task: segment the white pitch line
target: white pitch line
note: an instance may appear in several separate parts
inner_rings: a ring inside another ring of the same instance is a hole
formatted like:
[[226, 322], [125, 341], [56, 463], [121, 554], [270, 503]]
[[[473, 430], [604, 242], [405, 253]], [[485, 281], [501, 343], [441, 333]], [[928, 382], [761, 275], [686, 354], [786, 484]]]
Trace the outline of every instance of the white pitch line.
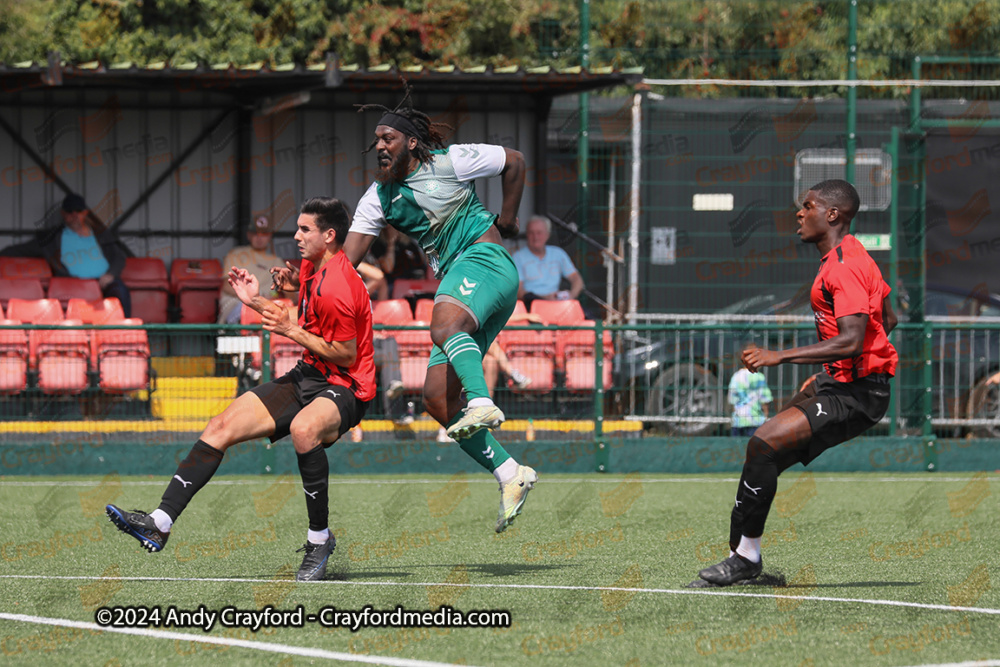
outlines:
[[411, 659], [352, 654], [330, 651], [322, 649], [263, 642], [199, 635], [177, 632], [139, 628], [122, 628], [102, 627], [95, 623], [0, 612], [0, 620], [73, 628], [170, 640], [230, 646], [266, 652], [324, 659], [346, 662], [357, 662], [395, 667], [452, 667], [454, 663], [444, 663]]
[[[740, 592], [726, 590], [676, 589], [615, 587], [521, 584], [490, 584], [482, 583], [472, 584], [440, 582], [342, 581], [327, 580], [315, 582], [303, 582], [309, 585], [377, 586], [394, 587], [457, 587], [462, 588], [587, 591], [602, 592], [622, 592], [683, 595], [702, 595], [728, 597], [766, 598], [805, 601], [819, 601], [849, 603], [994, 615], [1000, 615], [1000, 609], [954, 606], [887, 600], [855, 598], [841, 598], [822, 596], [803, 596]], [[171, 582], [245, 583], [274, 583], [275, 579], [247, 578], [111, 577], [100, 576], [0, 575], [0, 579], [65, 580], [79, 580]]]
[[[901, 477], [863, 478], [829, 477], [813, 476], [815, 482], [853, 483], [882, 483], [891, 482], [924, 484], [931, 483], [970, 482], [975, 472], [966, 477], [941, 477], [936, 475], [921, 479]], [[701, 484], [733, 483], [739, 480], [735, 477], [724, 477], [708, 479], [698, 478], [699, 473], [692, 473], [691, 478], [652, 478], [634, 477], [627, 480], [645, 484], [663, 483], [670, 484], [684, 483]], [[334, 485], [392, 485], [415, 484], [443, 484], [451, 477], [443, 475], [438, 479], [348, 480], [339, 480], [332, 478]], [[65, 486], [76, 487], [92, 487], [101, 481], [24, 481], [2, 480], [0, 486], [31, 487]], [[627, 479], [624, 474], [614, 474], [597, 478], [545, 478], [545, 485], [558, 484], [592, 483], [597, 484], [619, 484]], [[212, 479], [212, 486], [226, 485], [301, 484], [296, 480], [282, 481], [276, 477], [262, 476], [256, 480], [236, 480]], [[121, 481], [116, 483], [122, 486], [166, 486], [167, 480], [161, 481]], [[466, 482], [473, 484], [479, 483], [495, 485], [496, 481], [489, 479], [470, 479]], [[988, 474], [987, 479], [996, 479], [998, 475]]]
[[923, 665], [915, 665], [910, 667], [1000, 667], [1000, 660], [989, 659], [989, 660], [968, 661], [959, 663], [925, 664]]

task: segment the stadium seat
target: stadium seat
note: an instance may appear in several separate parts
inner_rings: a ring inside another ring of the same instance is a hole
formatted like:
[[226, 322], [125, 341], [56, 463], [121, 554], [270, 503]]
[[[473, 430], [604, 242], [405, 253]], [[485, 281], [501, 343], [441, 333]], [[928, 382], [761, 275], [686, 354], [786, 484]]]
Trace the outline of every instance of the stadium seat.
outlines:
[[429, 323], [431, 322], [434, 304], [433, 299], [419, 299], [416, 304], [414, 320]]
[[91, 353], [88, 332], [72, 327], [84, 324], [81, 320], [64, 320], [61, 306], [57, 299], [24, 300], [15, 298], [10, 300], [7, 308], [9, 319], [19, 321], [23, 324], [36, 324], [40, 325], [57, 324], [64, 328], [48, 330], [34, 330], [29, 332], [29, 369], [36, 370], [38, 375], [38, 387], [46, 394], [79, 394], [89, 387], [88, 373]]
[[218, 298], [223, 279], [221, 263], [215, 259], [176, 259], [171, 263], [170, 278], [170, 291], [175, 295], [175, 304], [178, 314], [178, 323], [215, 323], [217, 316]]
[[373, 315], [373, 324], [377, 324], [391, 326], [407, 326], [412, 325], [414, 320], [412, 311], [408, 302], [404, 299], [389, 299], [391, 300], [379, 301], [374, 302]]
[[85, 279], [55, 276], [51, 280], [47, 292], [47, 297], [51, 299], [57, 299], [63, 308], [67, 307], [70, 299], [75, 298], [91, 301], [101, 300], [103, 296], [101, 287], [96, 279]]
[[554, 387], [555, 353], [555, 339], [552, 331], [506, 330], [500, 333], [499, 341], [512, 365], [533, 381], [526, 389], [513, 389], [519, 393], [536, 393], [549, 391]]
[[4, 278], [0, 278], [0, 307], [6, 308], [8, 303], [11, 298], [29, 299], [41, 299], [45, 297], [44, 290], [40, 280], [36, 279]]
[[[119, 393], [148, 388], [150, 375], [150, 350], [146, 331], [142, 329], [109, 329], [91, 331], [91, 367], [98, 370], [98, 386], [107, 393]], [[97, 300], [70, 299], [65, 317], [69, 320], [79, 320], [85, 324], [104, 325], [143, 324], [142, 320], [137, 318], [126, 319], [117, 297]]]
[[0, 257], [0, 278], [17, 279], [32, 279], [39, 280], [42, 284], [43, 289], [47, 289], [52, 275], [51, 268], [45, 259], [33, 257]]
[[[422, 390], [426, 376], [427, 365], [433, 346], [429, 330], [407, 330], [393, 332], [392, 336], [396, 339], [399, 353], [400, 369], [404, 392], [417, 392]], [[424, 323], [411, 321], [411, 325]]]
[[418, 295], [435, 294], [440, 284], [440, 280], [430, 279], [418, 279], [414, 280], [400, 279], [393, 282], [392, 295], [392, 299], [404, 299], [408, 297], [418, 297]]
[[[565, 376], [565, 388], [571, 392], [578, 393], [592, 392], [596, 389], [595, 374], [595, 352], [594, 347], [595, 335], [592, 331], [577, 330], [557, 332], [557, 347], [562, 351]], [[604, 330], [602, 339], [603, 357], [604, 357], [602, 370], [603, 388], [608, 391], [612, 385], [613, 350], [611, 333]], [[585, 321], [578, 324], [594, 326], [592, 321]]]
[[[271, 377], [276, 378], [280, 377], [292, 369], [302, 357], [303, 347], [287, 337], [271, 333], [270, 339], [272, 366]], [[244, 305], [241, 311], [240, 323], [245, 325], [260, 324], [262, 320], [261, 315], [251, 308]], [[284, 307], [290, 311], [293, 321], [297, 321], [296, 307], [293, 301], [283, 298], [276, 298], [273, 302]], [[251, 364], [253, 368], [262, 369], [262, 351], [252, 353]], [[262, 338], [262, 332], [244, 331], [245, 335], [257, 335]]]
[[[29, 349], [26, 331], [15, 329], [0, 329], [0, 394], [10, 395], [19, 393], [27, 389], [27, 378]], [[0, 319], [0, 325], [18, 325], [22, 323], [14, 320]]]
[[539, 315], [545, 324], [570, 326], [578, 324], [586, 320], [582, 307], [576, 299], [560, 300], [547, 300], [537, 299], [532, 302], [530, 313]]
[[165, 265], [161, 259], [153, 257], [128, 257], [121, 275], [122, 281], [130, 291], [132, 303], [132, 315], [146, 323], [168, 323], [169, 282]]

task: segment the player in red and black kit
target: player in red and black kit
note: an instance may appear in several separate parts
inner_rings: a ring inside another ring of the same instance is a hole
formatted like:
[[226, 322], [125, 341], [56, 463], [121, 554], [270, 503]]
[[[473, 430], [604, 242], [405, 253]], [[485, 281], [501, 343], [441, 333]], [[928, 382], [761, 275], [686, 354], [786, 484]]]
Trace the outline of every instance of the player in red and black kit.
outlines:
[[[148, 514], [107, 505], [106, 511], [111, 521], [123, 532], [136, 538], [150, 553], [163, 550], [173, 524], [192, 498], [212, 478], [229, 446], [267, 436], [274, 442], [290, 434], [297, 455], [309, 521], [303, 561], [296, 578], [301, 581], [320, 580], [325, 576], [327, 562], [336, 542], [328, 527], [328, 487], [329, 465], [325, 449], [361, 420], [375, 393], [375, 367], [373, 361], [371, 304], [364, 283], [341, 249], [349, 227], [349, 214], [339, 199], [316, 197], [301, 206], [295, 237], [303, 258], [299, 281], [301, 285], [298, 324], [292, 322], [288, 310], [260, 296], [258, 280], [245, 269], [232, 267], [227, 280], [243, 303], [261, 313], [263, 329], [290, 338], [304, 347], [303, 359], [284, 376], [243, 394], [209, 422], [197, 443], [179, 466], [162, 497], [159, 508]], [[285, 269], [275, 272], [275, 281], [283, 289], [289, 273]]]
[[859, 209], [860, 199], [854, 187], [844, 180], [826, 180], [810, 189], [797, 216], [801, 241], [815, 244], [823, 258], [810, 295], [820, 342], [777, 352], [752, 346], [742, 353], [742, 363], [750, 371], [783, 363], [824, 364], [825, 370], [791, 399], [782, 410], [759, 427], [748, 442], [746, 458], [731, 515], [730, 556], [721, 563], [702, 570], [693, 585], [728, 585], [758, 577], [762, 570], [760, 545], [767, 515], [776, 492], [778, 475], [797, 462], [806, 465], [827, 449], [859, 435], [878, 422], [886, 412], [890, 398], [889, 380], [894, 374], [899, 356], [886, 337], [897, 322], [889, 297], [890, 290], [874, 261], [856, 238], [849, 234], [851, 221]]

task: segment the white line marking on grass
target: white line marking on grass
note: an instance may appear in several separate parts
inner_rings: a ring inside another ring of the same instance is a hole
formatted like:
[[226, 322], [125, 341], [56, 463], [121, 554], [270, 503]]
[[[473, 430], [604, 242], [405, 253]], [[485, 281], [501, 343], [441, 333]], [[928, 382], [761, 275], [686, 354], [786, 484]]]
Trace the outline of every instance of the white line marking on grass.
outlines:
[[[932, 476], [917, 478], [884, 477], [878, 478], [826, 477], [813, 476], [815, 482], [857, 483], [885, 483], [889, 482], [910, 483], [945, 483], [968, 482], [975, 473], [971, 473], [965, 477], [940, 477], [928, 472]], [[331, 478], [335, 484], [350, 485], [443, 484], [450, 476], [442, 474], [439, 479], [341, 479]], [[665, 483], [669, 484], [682, 483], [702, 484], [735, 483], [740, 479], [735, 477], [702, 478], [700, 473], [692, 473], [690, 477], [662, 478], [645, 478], [640, 476], [637, 481], [643, 484]], [[0, 486], [46, 487], [51, 486], [91, 487], [100, 481], [95, 475], [94, 481], [46, 481], [40, 480], [24, 481], [2, 480]], [[623, 475], [598, 476], [597, 472], [593, 478], [545, 478], [545, 484], [574, 484], [583, 482], [597, 484], [619, 484], [627, 478]], [[262, 476], [257, 479], [232, 480], [212, 479], [212, 486], [224, 485], [301, 484], [299, 480], [284, 480], [271, 476]], [[167, 481], [120, 481], [120, 486], [165, 486]], [[467, 480], [472, 484], [497, 484], [493, 479], [483, 479]], [[995, 479], [998, 475], [988, 474], [987, 479]]]
[[[447, 587], [499, 589], [550, 590], [622, 592], [682, 595], [702, 595], [726, 597], [768, 598], [804, 601], [820, 601], [850, 603], [994, 615], [1000, 615], [1000, 609], [969, 607], [886, 600], [855, 598], [841, 598], [822, 596], [804, 596], [742, 592], [723, 590], [640, 588], [526, 584], [489, 584], [485, 583], [469, 584], [442, 582], [343, 581], [327, 580], [316, 582], [300, 582], [310, 585], [378, 586], [393, 587], [426, 587], [430, 586]], [[0, 579], [85, 580], [168, 582], [249, 583], [274, 583], [274, 579], [252, 578], [235, 578], [127, 577], [31, 575], [0, 575]]]
[[1000, 667], [1000, 660], [995, 660], [992, 659], [988, 660], [970, 661], [958, 663], [929, 664], [914, 666], [910, 667]]
[[411, 659], [351, 654], [306, 647], [293, 646], [282, 644], [199, 635], [161, 630], [153, 630], [141, 628], [122, 628], [102, 627], [95, 623], [0, 612], [0, 619], [10, 621], [131, 635], [160, 639], [239, 647], [259, 651], [348, 662], [357, 662], [395, 667], [449, 667], [454, 664]]

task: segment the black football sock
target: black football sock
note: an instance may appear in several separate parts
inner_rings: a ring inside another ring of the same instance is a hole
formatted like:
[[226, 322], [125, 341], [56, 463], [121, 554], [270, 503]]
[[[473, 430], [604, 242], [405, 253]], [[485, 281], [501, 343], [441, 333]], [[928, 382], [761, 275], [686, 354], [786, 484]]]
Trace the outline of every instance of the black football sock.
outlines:
[[[747, 455], [736, 497], [736, 506], [733, 513], [740, 511], [742, 515], [741, 534], [750, 537], [760, 537], [763, 532], [767, 517], [776, 492], [778, 475], [777, 454], [766, 442], [753, 435], [747, 445]], [[731, 547], [735, 550], [732, 533], [730, 539]], [[735, 545], [740, 544], [738, 535], [735, 540]]]
[[328, 516], [329, 512], [328, 490], [329, 480], [329, 464], [325, 448], [321, 444], [306, 453], [296, 453], [305, 496], [310, 530], [315, 531], [322, 531], [327, 529], [329, 520]]
[[212, 477], [218, 468], [224, 456], [224, 452], [216, 449], [199, 439], [195, 444], [185, 459], [180, 463], [176, 472], [170, 481], [162, 497], [159, 508], [168, 514], [173, 522], [181, 514], [193, 497]]

